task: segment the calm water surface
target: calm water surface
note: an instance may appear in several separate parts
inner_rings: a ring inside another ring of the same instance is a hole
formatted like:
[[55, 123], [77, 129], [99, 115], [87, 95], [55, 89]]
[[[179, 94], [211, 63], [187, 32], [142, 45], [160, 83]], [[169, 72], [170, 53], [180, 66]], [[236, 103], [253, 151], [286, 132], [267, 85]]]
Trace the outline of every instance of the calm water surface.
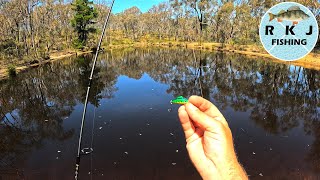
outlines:
[[[93, 147], [94, 153], [81, 158], [80, 179], [141, 179], [150, 180], [175, 179], [196, 180], [201, 179], [189, 160], [185, 147], [184, 136], [177, 117], [178, 105], [171, 105], [169, 101], [180, 94], [187, 97], [193, 94], [201, 95], [217, 105], [226, 117], [232, 130], [238, 158], [252, 179], [320, 179], [320, 103], [320, 72], [300, 67], [273, 63], [258, 58], [254, 59], [238, 55], [195, 51], [196, 61], [191, 50], [155, 49], [124, 49], [105, 53], [100, 56], [89, 101], [88, 112], [84, 134], [83, 147]], [[92, 57], [88, 55], [54, 62], [27, 71], [12, 79], [0, 82], [0, 176], [4, 179], [8, 178], [25, 179], [73, 179], [82, 109], [89, 77]]]

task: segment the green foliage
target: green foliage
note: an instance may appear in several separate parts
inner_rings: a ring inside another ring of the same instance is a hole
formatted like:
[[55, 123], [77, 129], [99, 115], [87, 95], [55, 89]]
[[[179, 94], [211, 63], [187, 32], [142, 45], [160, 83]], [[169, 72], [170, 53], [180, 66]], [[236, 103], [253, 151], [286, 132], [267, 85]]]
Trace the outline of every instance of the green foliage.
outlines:
[[76, 61], [79, 66], [83, 66], [86, 64], [85, 60], [86, 62], [86, 58], [83, 57], [85, 56], [80, 56], [76, 58]]
[[94, 24], [93, 19], [97, 18], [98, 14], [97, 10], [93, 7], [93, 2], [88, 0], [75, 0], [72, 4], [72, 10], [76, 12], [75, 13], [73, 19], [71, 20], [71, 24], [75, 29], [78, 35], [78, 39], [74, 42], [74, 47], [81, 49], [86, 45], [88, 38], [89, 33], [95, 33], [96, 31], [97, 30], [93, 27], [89, 25]]
[[7, 71], [10, 77], [13, 77], [17, 75], [16, 68], [14, 65], [10, 64], [7, 68]]
[[85, 44], [84, 43], [84, 42], [79, 39], [75, 39], [73, 42], [73, 46], [75, 49], [79, 49], [83, 50]]

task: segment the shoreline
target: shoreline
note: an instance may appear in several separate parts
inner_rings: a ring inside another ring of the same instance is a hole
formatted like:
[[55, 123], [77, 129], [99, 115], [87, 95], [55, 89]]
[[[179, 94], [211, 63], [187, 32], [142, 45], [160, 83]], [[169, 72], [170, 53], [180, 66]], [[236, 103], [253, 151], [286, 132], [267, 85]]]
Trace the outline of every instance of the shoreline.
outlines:
[[[109, 49], [116, 49], [132, 47], [181, 47], [189, 49], [202, 50], [213, 52], [214, 51], [218, 51], [228, 53], [235, 53], [255, 57], [262, 57], [267, 58], [273, 62], [277, 63], [293, 65], [299, 66], [310, 69], [320, 70], [320, 54], [312, 53], [309, 54], [303, 58], [299, 60], [295, 61], [282, 61], [277, 59], [273, 57], [265, 51], [262, 47], [250, 45], [230, 45], [218, 43], [202, 43], [201, 46], [196, 42], [164, 42], [150, 43], [138, 42], [136, 43], [123, 45], [114, 45], [104, 46], [104, 48]], [[69, 57], [74, 56], [85, 54], [92, 53], [92, 51], [83, 51], [70, 50], [66, 51], [62, 51], [53, 53], [50, 55], [50, 59], [42, 61], [39, 63], [29, 65], [25, 65], [16, 67], [17, 74], [26, 70], [30, 68], [39, 66], [42, 64], [44, 64]], [[0, 81], [9, 77], [7, 71], [7, 67], [2, 67], [0, 70]]]
[[[64, 51], [56, 52], [51, 54], [49, 59], [48, 60], [44, 60], [38, 63], [28, 65], [24, 65], [16, 67], [16, 72], [17, 74], [29, 69], [29, 68], [36, 67], [40, 66], [40, 65], [59, 60], [69, 57], [74, 56], [91, 53], [93, 51], [77, 51], [74, 50], [70, 51]], [[3, 80], [9, 77], [7, 70], [7, 67], [3, 67], [5, 68], [0, 68], [0, 80]]]
[[151, 46], [168, 47], [182, 47], [190, 49], [200, 50], [204, 50], [212, 52], [215, 51], [219, 51], [227, 53], [234, 53], [255, 57], [262, 57], [267, 58], [273, 62], [277, 63], [284, 64], [299, 66], [309, 69], [320, 70], [320, 53], [309, 53], [308, 55], [301, 59], [294, 61], [285, 61], [279, 60], [275, 58], [266, 52], [263, 47], [256, 46], [252, 45], [226, 45], [228, 44], [223, 45], [220, 43], [202, 43], [201, 47], [198, 42], [194, 42], [190, 43], [180, 42], [163, 42], [165, 43], [160, 43], [150, 44]]

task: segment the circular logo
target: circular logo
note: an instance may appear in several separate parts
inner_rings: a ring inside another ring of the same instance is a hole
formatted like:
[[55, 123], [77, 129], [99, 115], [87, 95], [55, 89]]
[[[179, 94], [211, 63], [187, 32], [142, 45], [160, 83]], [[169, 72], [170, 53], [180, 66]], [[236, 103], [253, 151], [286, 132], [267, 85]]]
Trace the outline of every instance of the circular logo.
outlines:
[[286, 61], [292, 61], [297, 60], [302, 58], [311, 52], [317, 42], [319, 31], [317, 22], [315, 17], [311, 11], [306, 7], [298, 3], [292, 2], [284, 2], [276, 5], [269, 9], [263, 17], [261, 21], [259, 31], [260, 39], [264, 47], [269, 54], [278, 59]]

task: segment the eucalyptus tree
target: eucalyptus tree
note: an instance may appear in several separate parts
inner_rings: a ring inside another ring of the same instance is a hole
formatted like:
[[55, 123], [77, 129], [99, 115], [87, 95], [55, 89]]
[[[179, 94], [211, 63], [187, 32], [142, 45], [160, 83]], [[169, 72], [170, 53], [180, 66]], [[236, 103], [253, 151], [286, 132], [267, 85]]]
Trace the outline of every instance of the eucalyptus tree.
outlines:
[[172, 22], [171, 17], [172, 15], [170, 5], [167, 3], [161, 3], [159, 4], [154, 6], [148, 11], [152, 18], [152, 24], [153, 28], [152, 29], [156, 30], [159, 38], [161, 41], [163, 35], [168, 37], [170, 36], [169, 34], [172, 27], [171, 28]]
[[125, 31], [127, 34], [127, 35], [132, 33], [132, 37], [136, 40], [138, 35], [136, 34], [138, 31], [138, 27], [139, 17], [142, 13], [140, 9], [137, 7], [135, 6], [125, 10], [122, 14], [122, 20]]
[[213, 15], [212, 14], [214, 11], [218, 3], [218, 1], [212, 0], [170, 0], [171, 4], [173, 7], [182, 6], [185, 8], [186, 13], [190, 13], [196, 18], [198, 22], [199, 32], [202, 38], [202, 35], [203, 29], [207, 27], [209, 23], [209, 17]]
[[2, 25], [0, 29], [1, 38], [0, 39], [1, 51], [4, 55], [3, 57], [7, 56], [11, 59], [19, 58], [24, 59], [21, 63], [36, 59], [40, 59], [48, 55], [50, 50], [60, 50], [70, 44], [73, 34], [70, 24], [71, 16], [71, 5], [58, 0], [12, 0], [2, 4], [0, 11], [0, 21]]
[[172, 26], [173, 26], [172, 30], [174, 35], [174, 40], [177, 40], [180, 35], [183, 28], [180, 27], [187, 27], [182, 25], [184, 20], [184, 9], [181, 5], [175, 4], [171, 4], [172, 14], [173, 22]]
[[[24, 29], [23, 24], [25, 24], [24, 20], [26, 15], [23, 7], [23, 6], [24, 5], [17, 0], [13, 0], [9, 2], [7, 2], [3, 4], [1, 9], [0, 10], [0, 19], [2, 27], [0, 28], [1, 38], [1, 44], [2, 46], [1, 51], [5, 54], [9, 55], [20, 56], [20, 51], [19, 42], [23, 41], [24, 37]], [[24, 50], [27, 51], [28, 49], [25, 41], [23, 42]]]
[[217, 42], [225, 43], [232, 35], [233, 33], [233, 27], [231, 23], [233, 22], [234, 14], [234, 6], [233, 2], [225, 2], [227, 3], [220, 4], [215, 16], [215, 27], [214, 27], [216, 35], [215, 40]]

